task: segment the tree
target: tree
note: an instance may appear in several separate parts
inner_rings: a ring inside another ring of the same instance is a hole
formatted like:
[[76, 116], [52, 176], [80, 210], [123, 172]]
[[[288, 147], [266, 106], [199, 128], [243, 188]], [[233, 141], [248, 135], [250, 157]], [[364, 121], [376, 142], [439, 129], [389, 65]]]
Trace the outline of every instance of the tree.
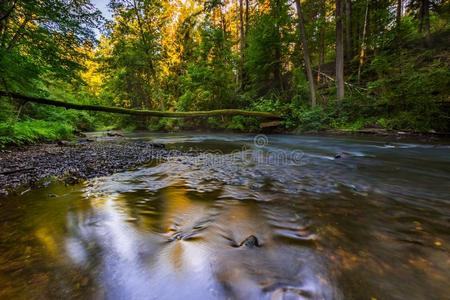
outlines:
[[304, 22], [304, 18], [300, 0], [295, 0], [297, 10], [298, 20], [298, 29], [303, 49], [304, 60], [309, 86], [311, 102], [311, 106], [314, 107], [316, 106], [316, 89], [314, 81], [314, 78], [312, 70], [309, 49], [308, 44]]
[[343, 23], [344, 9], [343, 0], [336, 0], [336, 60], [336, 76], [337, 98], [338, 101], [342, 101], [345, 95], [344, 68], [344, 32]]
[[108, 56], [102, 57], [108, 74], [106, 85], [113, 95], [117, 104], [123, 105], [134, 108], [165, 108], [164, 100], [157, 96], [159, 83], [157, 75], [163, 55], [161, 47], [161, 28], [164, 22], [162, 18], [163, 10], [160, 1], [138, 0], [114, 0], [109, 4], [114, 14], [114, 20], [110, 25], [111, 34], [108, 43], [112, 48]]
[[319, 63], [317, 75], [317, 82], [320, 83], [321, 75], [321, 66], [324, 64], [326, 51], [325, 47], [326, 21], [326, 0], [321, 0], [319, 3], [320, 7], [319, 8], [319, 49], [318, 48], [319, 54]]
[[101, 21], [100, 12], [87, 0], [74, 1], [52, 0], [45, 1], [33, 0], [8, 0], [0, 2], [0, 70], [0, 84], [3, 89], [15, 90], [42, 91], [42, 86], [39, 82], [52, 79], [67, 80], [79, 79], [77, 71], [82, 68], [80, 61], [84, 55], [80, 48], [86, 43], [95, 44], [94, 29], [98, 27]]
[[345, 28], [345, 32], [346, 52], [346, 58], [348, 61], [352, 60], [353, 56], [353, 37], [352, 30], [352, 1], [350, 0], [345, 0], [345, 19], [346, 23]]
[[244, 17], [244, 13], [243, 0], [239, 0], [239, 38], [240, 52], [239, 73], [239, 86], [242, 88], [244, 84], [244, 55], [246, 44], [245, 30]]
[[401, 22], [401, 20], [403, 12], [403, 1], [401, 0], [397, 0], [396, 15], [396, 22], [397, 26], [400, 26]]
[[273, 33], [274, 43], [273, 45], [274, 59], [272, 64], [273, 66], [272, 70], [273, 74], [273, 81], [275, 85], [275, 89], [282, 91], [283, 89], [282, 66], [282, 52], [281, 45], [282, 47], [281, 36], [280, 31], [281, 31], [282, 5], [281, 0], [270, 0], [271, 13], [274, 29]]
[[369, 7], [369, 0], [366, 0], [366, 3], [364, 16], [363, 29], [361, 43], [359, 57], [359, 62], [357, 79], [358, 83], [360, 82], [362, 69], [364, 63], [366, 51], [366, 36], [368, 23]]

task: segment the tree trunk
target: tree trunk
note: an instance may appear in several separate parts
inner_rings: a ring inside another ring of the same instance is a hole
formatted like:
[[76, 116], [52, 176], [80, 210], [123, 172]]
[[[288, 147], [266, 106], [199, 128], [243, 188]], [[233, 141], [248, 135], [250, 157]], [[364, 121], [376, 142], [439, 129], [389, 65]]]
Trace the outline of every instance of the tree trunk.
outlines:
[[317, 75], [317, 82], [320, 83], [321, 77], [321, 67], [324, 63], [325, 59], [325, 33], [326, 25], [325, 27], [326, 17], [326, 11], [325, 0], [321, 0], [320, 13], [320, 18], [321, 20], [320, 24], [319, 41], [319, 63]]
[[275, 0], [270, 2], [272, 6], [271, 9], [272, 16], [275, 21], [274, 25], [276, 29], [276, 42], [273, 49], [274, 53], [273, 74], [274, 78], [275, 88], [281, 91], [285, 90], [283, 89], [282, 67], [282, 59], [281, 42], [281, 38], [279, 22], [280, 14], [280, 0]]
[[8, 3], [4, 1], [3, 6], [5, 9], [5, 11], [1, 11], [0, 14], [0, 47], [2, 48], [6, 46], [6, 36], [7, 38], [9, 20], [11, 16], [14, 12], [16, 8], [17, 1], [15, 0], [11, 5], [10, 9], [6, 9], [6, 8], [9, 3]]
[[346, 59], [349, 61], [353, 59], [353, 51], [352, 24], [352, 4], [351, 0], [345, 0], [345, 16], [346, 24], [345, 28], [346, 40]]
[[242, 89], [244, 85], [244, 54], [246, 42], [245, 40], [244, 17], [244, 9], [243, 0], [239, 0], [239, 28], [240, 38], [239, 43], [240, 47], [239, 52], [240, 50], [239, 74], [239, 87]]
[[[145, 64], [147, 71], [149, 74], [150, 78], [154, 78], [155, 76], [155, 70], [152, 58], [150, 56], [150, 46], [145, 34], [144, 27], [144, 21], [146, 20], [142, 20], [139, 7], [136, 1], [137, 0], [133, 0], [133, 4], [138, 24], [139, 30], [141, 37], [141, 39], [146, 56], [144, 60], [146, 62]], [[144, 99], [146, 99], [150, 104], [152, 101], [152, 95], [145, 91], [145, 96], [140, 100], [144, 103]], [[161, 109], [165, 110], [164, 109], [164, 104], [163, 100], [160, 104]]]
[[368, 20], [369, 6], [369, 0], [367, 0], [365, 14], [363, 29], [362, 37], [361, 46], [359, 57], [358, 77], [357, 78], [359, 84], [361, 77], [361, 75], [362, 67], [364, 63], [365, 58], [366, 44], [366, 37]]
[[425, 33], [427, 44], [430, 44], [430, 36], [431, 38], [430, 31], [430, 1], [428, 0], [421, 0], [421, 5], [419, 15], [420, 18], [419, 23], [419, 30], [421, 33]]
[[396, 25], [399, 26], [400, 26], [401, 22], [402, 15], [403, 9], [403, 4], [402, 0], [397, 0], [397, 4], [396, 17]]
[[249, 35], [248, 34], [249, 26], [249, 4], [250, 6], [249, 1], [251, 0], [245, 0], [245, 36]]
[[300, 0], [295, 0], [297, 10], [298, 20], [298, 30], [301, 37], [301, 41], [303, 48], [304, 60], [309, 84], [311, 105], [312, 107], [316, 107], [316, 90], [311, 64], [307, 38], [306, 37], [306, 33], [303, 13]]
[[337, 100], [342, 101], [345, 95], [344, 70], [344, 40], [343, 38], [344, 34], [343, 25], [343, 21], [344, 9], [343, 0], [336, 0], [336, 78], [337, 96]]

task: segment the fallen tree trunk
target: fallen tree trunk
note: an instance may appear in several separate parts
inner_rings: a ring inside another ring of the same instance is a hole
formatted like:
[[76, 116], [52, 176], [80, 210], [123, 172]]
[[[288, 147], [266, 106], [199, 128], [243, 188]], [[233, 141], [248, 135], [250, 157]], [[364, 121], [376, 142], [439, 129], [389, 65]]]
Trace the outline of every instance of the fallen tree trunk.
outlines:
[[67, 109], [83, 110], [114, 113], [132, 115], [160, 117], [178, 118], [201, 117], [206, 117], [232, 115], [250, 116], [253, 117], [275, 119], [281, 119], [281, 116], [272, 113], [242, 110], [238, 109], [226, 109], [206, 111], [178, 112], [143, 110], [130, 109], [115, 107], [111, 107], [95, 105], [89, 105], [72, 103], [42, 98], [27, 96], [10, 92], [0, 91], [0, 96], [8, 97], [19, 100], [23, 102], [31, 102], [46, 105], [50, 105], [58, 107], [63, 107]]

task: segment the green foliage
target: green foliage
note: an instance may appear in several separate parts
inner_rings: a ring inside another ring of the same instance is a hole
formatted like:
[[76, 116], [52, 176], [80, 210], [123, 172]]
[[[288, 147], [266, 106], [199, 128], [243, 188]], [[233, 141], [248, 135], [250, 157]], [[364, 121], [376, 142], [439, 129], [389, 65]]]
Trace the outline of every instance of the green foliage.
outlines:
[[[80, 72], [83, 68], [83, 61], [86, 57], [87, 50], [95, 41], [93, 28], [97, 28], [101, 20], [100, 12], [87, 0], [77, 1], [49, 0], [50, 1], [24, 0], [11, 1], [7, 0], [0, 3], [1, 18], [0, 23], [0, 89], [8, 91], [14, 91], [29, 95], [46, 96], [53, 95], [62, 99], [72, 100], [81, 98], [85, 98], [86, 94], [82, 95]], [[94, 118], [89, 114], [27, 104], [21, 107], [19, 116], [19, 103], [14, 103], [11, 99], [0, 98], [0, 145], [13, 144], [21, 145], [34, 142], [55, 140], [70, 137], [76, 128], [84, 130], [94, 129]], [[59, 86], [59, 90], [54, 88], [55, 84]]]
[[171, 131], [179, 129], [180, 124], [182, 121], [177, 119], [169, 118], [158, 118], [160, 119], [156, 119], [149, 125], [149, 129], [153, 131]]
[[414, 49], [405, 49], [397, 53], [383, 52], [373, 59], [367, 72], [372, 72], [377, 75], [378, 79], [368, 82], [369, 92], [375, 96], [376, 104], [386, 108], [382, 112], [372, 111], [372, 114], [384, 114], [385, 121], [384, 126], [390, 129], [425, 131], [433, 129], [443, 131], [448, 130], [448, 114], [439, 107], [447, 101], [450, 93], [450, 63], [448, 59], [450, 51], [428, 50], [418, 52]]
[[281, 112], [283, 105], [280, 100], [281, 99], [274, 98], [276, 99], [268, 98], [260, 98], [252, 103], [251, 108], [252, 110], [266, 112]]
[[327, 128], [328, 122], [328, 117], [329, 117], [327, 113], [324, 109], [320, 107], [312, 108], [305, 106], [301, 106], [297, 108], [296, 107], [292, 109], [292, 112], [286, 123], [288, 127], [298, 126], [297, 130], [304, 131], [317, 131], [322, 130]]
[[26, 104], [30, 107], [24, 109], [26, 113], [33, 116], [34, 119], [40, 120], [44, 120], [57, 123], [67, 123], [79, 130], [87, 131], [91, 131], [96, 128], [96, 124], [95, 117], [88, 112], [84, 112], [72, 110], [66, 110], [62, 108], [45, 107], [45, 106], [34, 104]]
[[5, 122], [10, 122], [14, 120], [15, 113], [14, 111], [15, 109], [13, 105], [8, 99], [0, 98], [0, 122], [4, 121]]
[[81, 68], [79, 61], [83, 54], [79, 49], [82, 44], [94, 40], [93, 28], [97, 27], [100, 21], [100, 12], [87, 1], [73, 1], [51, 0], [47, 1], [29, 0], [18, 0], [16, 1], [2, 1], [0, 5], [0, 11], [9, 13], [1, 17], [0, 28], [0, 81], [2, 89], [36, 91], [42, 90], [40, 83], [51, 78], [56, 78], [66, 80], [72, 80], [76, 75], [75, 71]]
[[272, 93], [277, 93], [282, 91], [285, 84], [283, 74], [282, 62], [287, 56], [289, 50], [287, 46], [291, 41], [290, 20], [288, 13], [288, 7], [283, 3], [275, 1], [270, 1], [271, 6], [270, 11], [261, 13], [255, 20], [255, 22], [248, 33], [247, 41], [248, 45], [244, 54], [245, 58], [244, 67], [248, 77], [247, 89], [253, 94], [258, 97], [265, 97]]
[[[106, 24], [107, 33], [96, 43], [92, 29], [99, 25], [100, 15], [88, 0], [75, 1], [55, 0], [46, 1], [4, 0], [0, 5], [0, 26], [0, 89], [79, 103], [174, 111], [186, 111], [237, 108], [276, 113], [285, 116], [283, 126], [288, 130], [306, 131], [332, 129], [355, 130], [372, 126], [395, 130], [450, 131], [448, 100], [450, 81], [450, 53], [448, 49], [449, 25], [448, 20], [450, 3], [441, 0], [425, 1], [413, 0], [403, 1], [405, 10], [400, 20], [396, 19], [396, 1], [351, 0], [351, 19], [344, 15], [345, 65], [346, 96], [342, 103], [336, 103], [335, 72], [336, 52], [335, 3], [331, 1], [302, 1], [302, 10], [305, 17], [305, 34], [314, 71], [320, 68], [322, 73], [317, 83], [317, 107], [309, 108], [310, 91], [303, 63], [303, 44], [299, 35], [297, 15], [291, 3], [275, 0], [253, 2], [247, 12], [245, 0], [236, 7], [217, 1], [204, 3], [188, 0], [177, 6], [163, 0], [110, 0], [113, 19]], [[55, 124], [66, 124], [74, 130], [93, 130], [97, 128], [149, 128], [155, 130], [170, 130], [200, 128], [249, 131], [258, 130], [258, 121], [252, 118], [234, 117], [188, 119], [184, 120], [165, 119], [146, 121], [139, 118], [98, 113], [76, 112], [26, 103], [18, 117], [19, 104], [6, 99], [0, 99], [0, 121], [11, 135], [11, 141], [36, 141], [47, 135], [51, 140], [54, 135], [25, 129], [27, 123], [42, 120]], [[360, 66], [359, 54], [365, 46], [364, 64]]]
[[180, 77], [182, 96], [179, 98], [177, 107], [184, 111], [191, 110], [203, 110], [225, 108], [229, 107], [235, 97], [233, 83], [234, 79], [233, 70], [234, 58], [231, 52], [231, 43], [228, 37], [221, 28], [215, 28], [207, 22], [201, 32], [201, 40], [194, 54], [195, 59], [187, 64], [186, 73]]
[[35, 120], [26, 120], [28, 121], [16, 122], [5, 122], [0, 123], [0, 148], [10, 144], [21, 145], [33, 143], [41, 141], [54, 141], [64, 139], [70, 139], [73, 135], [74, 127], [67, 123], [63, 123], [51, 121]]
[[37, 105], [28, 103], [22, 107], [20, 116], [12, 103], [5, 98], [1, 98], [0, 129], [0, 143], [1, 147], [12, 144], [21, 145], [45, 141], [54, 141], [73, 137], [74, 132], [82, 130], [85, 131], [94, 130], [99, 124], [95, 117], [87, 112], [76, 111]]
[[250, 132], [257, 130], [258, 128], [257, 124], [258, 124], [257, 120], [251, 118], [240, 116], [234, 116], [230, 119], [232, 120], [227, 124], [226, 129], [233, 130], [233, 131]]

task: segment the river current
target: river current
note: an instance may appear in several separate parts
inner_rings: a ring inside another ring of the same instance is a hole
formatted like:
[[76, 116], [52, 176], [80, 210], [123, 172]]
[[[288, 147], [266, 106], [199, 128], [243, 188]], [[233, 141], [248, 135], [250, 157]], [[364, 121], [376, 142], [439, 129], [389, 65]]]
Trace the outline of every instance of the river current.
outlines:
[[137, 169], [91, 180], [72, 186], [56, 184], [18, 196], [11, 196], [0, 201], [0, 299], [13, 299], [245, 299], [450, 299], [450, 146], [365, 139], [278, 135], [178, 134], [132, 134], [125, 138], [165, 144], [169, 148], [187, 154], [157, 159]]

